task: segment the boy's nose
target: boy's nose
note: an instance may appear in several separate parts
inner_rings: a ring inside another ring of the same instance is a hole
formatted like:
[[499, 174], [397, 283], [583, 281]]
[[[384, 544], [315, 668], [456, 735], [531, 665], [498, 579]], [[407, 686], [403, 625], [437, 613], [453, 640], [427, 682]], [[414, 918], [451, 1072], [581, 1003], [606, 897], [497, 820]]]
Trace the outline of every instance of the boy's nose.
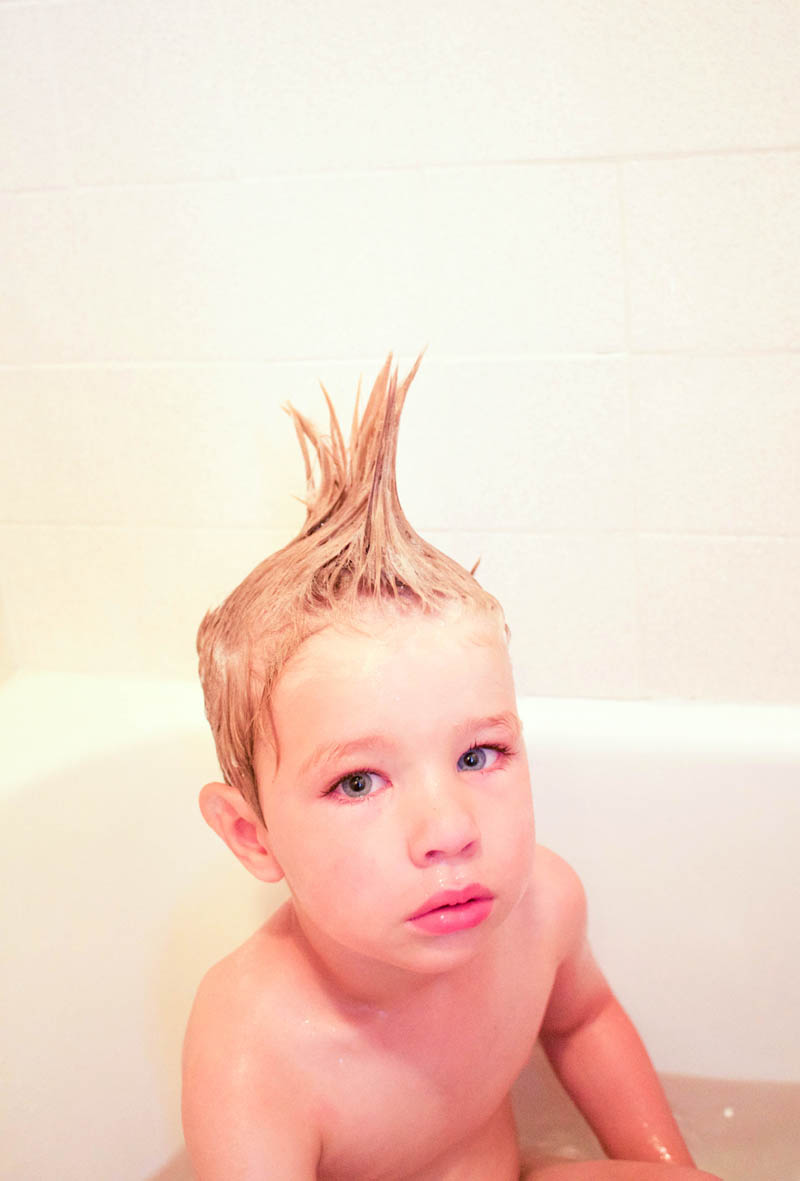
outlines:
[[409, 853], [413, 862], [421, 867], [429, 865], [433, 862], [472, 856], [479, 847], [479, 832], [476, 819], [463, 790], [436, 785], [420, 791], [416, 796], [407, 827]]

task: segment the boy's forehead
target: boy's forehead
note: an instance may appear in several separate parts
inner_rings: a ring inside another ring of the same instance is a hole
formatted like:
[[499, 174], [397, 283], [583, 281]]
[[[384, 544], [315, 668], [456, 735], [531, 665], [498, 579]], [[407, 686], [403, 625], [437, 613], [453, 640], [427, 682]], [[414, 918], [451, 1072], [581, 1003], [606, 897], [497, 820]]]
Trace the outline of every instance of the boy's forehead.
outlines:
[[356, 671], [366, 673], [397, 657], [412, 659], [415, 654], [422, 654], [446, 663], [449, 658], [455, 661], [463, 657], [464, 649], [473, 646], [497, 647], [507, 657], [507, 648], [504, 624], [498, 614], [450, 603], [436, 613], [417, 610], [398, 610], [388, 606], [369, 604], [343, 619], [336, 619], [312, 634], [303, 642], [283, 669], [274, 692], [287, 689], [316, 676], [349, 675]]

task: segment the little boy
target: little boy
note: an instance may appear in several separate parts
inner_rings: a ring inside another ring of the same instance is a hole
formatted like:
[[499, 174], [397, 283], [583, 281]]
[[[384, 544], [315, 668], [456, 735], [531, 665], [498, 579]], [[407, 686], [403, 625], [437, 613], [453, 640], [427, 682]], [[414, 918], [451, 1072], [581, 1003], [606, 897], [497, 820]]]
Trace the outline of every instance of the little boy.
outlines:
[[[225, 783], [208, 783], [199, 797], [203, 816], [250, 872], [265, 883], [286, 879], [291, 897], [246, 943], [210, 970], [198, 991], [185, 1041], [183, 1117], [188, 1151], [199, 1181], [480, 1181], [700, 1180], [645, 1051], [592, 957], [585, 936], [585, 895], [572, 869], [535, 841], [531, 791], [500, 606], [471, 575], [412, 531], [399, 506], [394, 473], [399, 416], [415, 367], [399, 389], [388, 359], [346, 447], [332, 407], [329, 438], [293, 410], [310, 489], [305, 525], [296, 539], [257, 567], [199, 627], [200, 675]], [[508, 1092], [538, 1041], [612, 1160], [576, 1163], [521, 1160]], [[309, 445], [319, 461], [319, 487], [315, 487]]]

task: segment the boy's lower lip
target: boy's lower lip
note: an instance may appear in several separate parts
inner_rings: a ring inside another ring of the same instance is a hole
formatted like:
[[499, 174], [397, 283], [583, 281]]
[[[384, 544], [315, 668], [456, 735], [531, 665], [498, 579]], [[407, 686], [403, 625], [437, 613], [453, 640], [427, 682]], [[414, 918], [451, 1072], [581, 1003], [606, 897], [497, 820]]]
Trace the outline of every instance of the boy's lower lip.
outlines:
[[455, 905], [448, 905], [428, 911], [409, 920], [412, 925], [418, 929], [430, 934], [447, 934], [472, 928], [483, 922], [490, 914], [494, 901], [492, 897], [481, 897]]

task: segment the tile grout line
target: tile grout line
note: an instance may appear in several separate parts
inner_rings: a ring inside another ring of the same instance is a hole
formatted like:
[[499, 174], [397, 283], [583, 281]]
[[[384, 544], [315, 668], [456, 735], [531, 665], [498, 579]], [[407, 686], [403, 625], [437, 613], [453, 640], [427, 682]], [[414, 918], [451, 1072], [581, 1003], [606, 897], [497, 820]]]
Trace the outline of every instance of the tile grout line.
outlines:
[[[498, 169], [545, 168], [602, 165], [611, 165], [716, 159], [760, 157], [767, 155], [791, 155], [800, 151], [800, 144], [733, 148], [678, 149], [656, 152], [624, 152], [578, 156], [547, 156], [463, 161], [366, 165], [355, 165], [349, 168], [317, 168], [269, 172], [206, 175], [111, 182], [18, 186], [0, 187], [0, 194], [15, 196], [30, 194], [64, 192], [83, 193], [150, 188], [183, 188], [188, 186], [229, 187], [280, 182], [297, 179], [307, 181], [315, 178], [380, 176], [407, 173], [411, 174]], [[36, 3], [33, 8], [47, 7]]]
[[[256, 369], [280, 366], [317, 366], [382, 365], [386, 354], [370, 356], [317, 356], [231, 357], [196, 359], [120, 359], [44, 361], [0, 361], [0, 374], [9, 373], [131, 370], [230, 369], [235, 368]], [[474, 365], [533, 364], [548, 361], [602, 362], [627, 360], [638, 357], [726, 360], [800, 356], [800, 346], [776, 346], [767, 348], [748, 347], [739, 350], [708, 348], [675, 349], [631, 348], [604, 351], [520, 352], [431, 354], [427, 362], [429, 367], [444, 367], [462, 364]], [[412, 357], [413, 350], [393, 351], [394, 360], [402, 365], [404, 357]]]
[[[153, 531], [167, 533], [214, 532], [291, 535], [297, 526], [273, 524], [230, 522], [215, 523], [199, 522], [166, 522], [157, 520], [123, 521], [101, 521], [45, 519], [14, 520], [0, 518], [0, 529], [15, 530], [40, 529], [117, 531]], [[447, 536], [521, 538], [562, 541], [593, 540], [631, 537], [631, 530], [626, 528], [582, 529], [575, 528], [483, 529], [454, 528], [442, 526], [428, 527], [422, 526], [419, 531], [427, 538]], [[653, 530], [641, 530], [640, 539], [675, 541], [706, 541], [726, 544], [775, 542], [784, 543], [800, 543], [800, 532], [728, 532], [705, 530]]]
[[632, 305], [630, 279], [629, 239], [627, 229], [627, 220], [624, 164], [618, 161], [616, 168], [620, 245], [623, 269], [625, 373], [629, 437], [629, 475], [632, 504], [632, 527], [631, 532], [634, 572], [634, 610], [635, 676], [637, 696], [641, 698], [645, 695], [644, 614], [640, 534], [641, 526], [641, 475], [640, 420], [638, 399], [634, 396], [632, 368]]

